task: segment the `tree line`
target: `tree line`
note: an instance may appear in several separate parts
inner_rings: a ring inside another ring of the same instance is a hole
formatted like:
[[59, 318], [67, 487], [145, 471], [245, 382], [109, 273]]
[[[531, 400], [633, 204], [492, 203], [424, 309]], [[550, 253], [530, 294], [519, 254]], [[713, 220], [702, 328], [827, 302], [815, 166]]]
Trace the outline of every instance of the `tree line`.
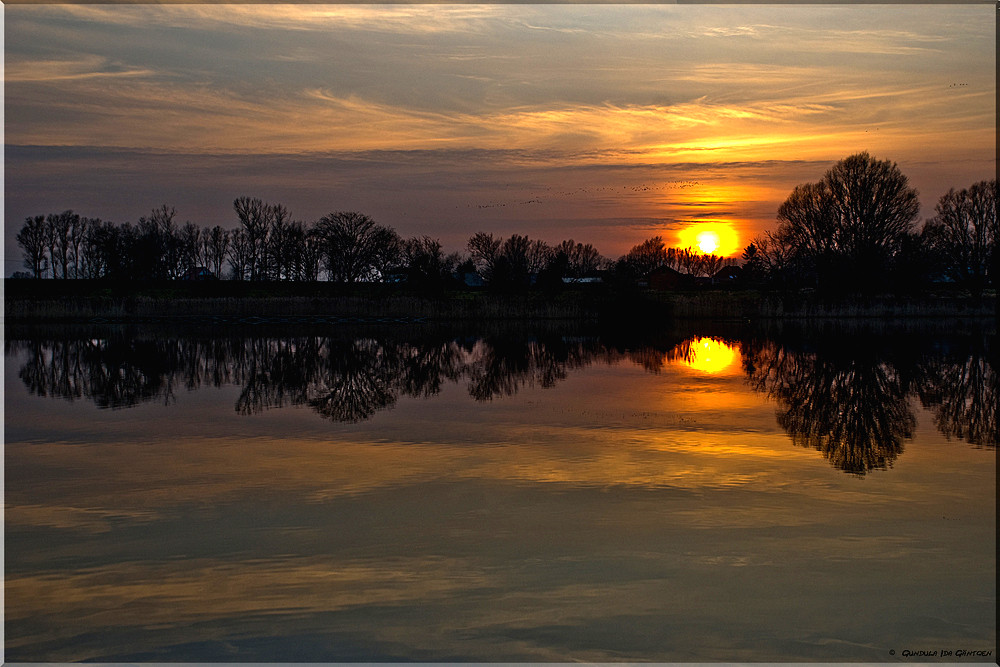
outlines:
[[[134, 224], [83, 217], [71, 211], [27, 218], [17, 237], [29, 277], [58, 279], [167, 280], [190, 277], [202, 266], [219, 278], [249, 281], [329, 281], [346, 284], [401, 281], [429, 290], [456, 284], [464, 274], [476, 273], [487, 286], [504, 289], [553, 286], [603, 273], [619, 284], [632, 284], [662, 266], [693, 277], [706, 277], [739, 260], [669, 246], [661, 235], [647, 239], [616, 260], [604, 257], [594, 246], [567, 239], [555, 245], [517, 233], [505, 238], [481, 231], [470, 237], [462, 253], [446, 253], [440, 241], [425, 235], [404, 239], [393, 229], [355, 211], [336, 211], [310, 223], [292, 219], [286, 206], [242, 196], [232, 203], [239, 227], [229, 229], [176, 222], [176, 210], [164, 204]], [[873, 289], [920, 287], [941, 279], [958, 283], [978, 294], [994, 281], [998, 271], [997, 180], [983, 181], [941, 196], [934, 216], [917, 229], [918, 195], [895, 163], [862, 153], [840, 160], [818, 182], [798, 185], [777, 210], [777, 228], [755, 237], [742, 253], [743, 282], [771, 288], [793, 289], [810, 287], [825, 291], [869, 291]]]
[[860, 152], [836, 163], [818, 182], [798, 185], [777, 210], [777, 228], [756, 237], [743, 253], [744, 269], [755, 280], [780, 287], [813, 287], [825, 292], [862, 292], [887, 289], [910, 290], [941, 281], [952, 281], [979, 295], [988, 284], [995, 284], [1000, 265], [996, 241], [1000, 235], [997, 219], [998, 180], [981, 181], [960, 190], [951, 189], [938, 199], [936, 214], [917, 229], [918, 194], [896, 164]]
[[216, 277], [250, 281], [329, 281], [346, 284], [400, 280], [427, 287], [444, 286], [455, 280], [456, 274], [477, 272], [487, 284], [517, 286], [542, 276], [580, 278], [607, 267], [609, 263], [592, 245], [565, 240], [555, 246], [517, 233], [505, 239], [481, 232], [468, 239], [467, 254], [445, 252], [439, 240], [426, 236], [403, 239], [392, 227], [378, 224], [363, 212], [343, 211], [331, 213], [310, 224], [292, 219], [286, 207], [256, 198], [240, 197], [232, 204], [240, 226], [234, 229], [200, 227], [190, 222], [178, 225], [175, 208], [164, 205], [134, 223], [119, 224], [69, 212], [27, 218], [17, 237], [29, 277], [58, 279], [169, 280], [190, 276], [203, 266]]
[[506, 238], [481, 231], [470, 237], [463, 252], [446, 253], [439, 240], [426, 236], [402, 239], [393, 228], [375, 223], [368, 215], [352, 211], [331, 213], [310, 224], [292, 220], [285, 206], [242, 196], [233, 205], [240, 226], [231, 230], [218, 226], [201, 228], [190, 222], [177, 224], [175, 208], [164, 205], [134, 223], [119, 224], [80, 216], [72, 211], [28, 218], [17, 237], [29, 277], [58, 279], [169, 280], [191, 276], [200, 266], [210, 270], [215, 277], [251, 281], [329, 281], [346, 284], [401, 280], [422, 288], [447, 287], [465, 274], [476, 273], [485, 285], [501, 288], [524, 288], [534, 284], [547, 286], [580, 280], [604, 272], [639, 278], [661, 264], [693, 276], [708, 276], [735, 260], [668, 247], [662, 236], [652, 237], [616, 261], [606, 258], [592, 244], [566, 239], [555, 245], [517, 233]]

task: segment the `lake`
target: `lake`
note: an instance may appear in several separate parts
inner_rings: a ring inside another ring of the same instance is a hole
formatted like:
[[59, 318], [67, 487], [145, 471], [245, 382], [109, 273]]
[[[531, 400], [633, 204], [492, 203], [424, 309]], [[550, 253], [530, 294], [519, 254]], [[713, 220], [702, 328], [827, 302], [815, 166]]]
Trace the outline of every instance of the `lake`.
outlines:
[[5, 649], [7, 661], [207, 662], [486, 661], [840, 662], [996, 661], [996, 460], [998, 384], [995, 330], [877, 326], [752, 328], [691, 323], [642, 334], [558, 329], [461, 330], [427, 326], [226, 327], [82, 326], [45, 329], [7, 326], [5, 346]]

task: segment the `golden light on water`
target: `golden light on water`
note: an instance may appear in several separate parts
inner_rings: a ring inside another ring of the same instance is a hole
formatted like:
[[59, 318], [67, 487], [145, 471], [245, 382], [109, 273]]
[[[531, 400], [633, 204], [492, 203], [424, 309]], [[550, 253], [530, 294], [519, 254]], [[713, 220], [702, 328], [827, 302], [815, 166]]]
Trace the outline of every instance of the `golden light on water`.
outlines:
[[719, 373], [731, 366], [737, 358], [737, 351], [734, 347], [715, 339], [705, 337], [691, 341], [688, 355], [684, 360], [685, 365], [700, 372], [712, 374]]
[[715, 254], [723, 256], [731, 255], [740, 249], [740, 240], [737, 231], [730, 223], [720, 222], [700, 222], [692, 224], [678, 232], [678, 247], [685, 248], [690, 248], [705, 254]]

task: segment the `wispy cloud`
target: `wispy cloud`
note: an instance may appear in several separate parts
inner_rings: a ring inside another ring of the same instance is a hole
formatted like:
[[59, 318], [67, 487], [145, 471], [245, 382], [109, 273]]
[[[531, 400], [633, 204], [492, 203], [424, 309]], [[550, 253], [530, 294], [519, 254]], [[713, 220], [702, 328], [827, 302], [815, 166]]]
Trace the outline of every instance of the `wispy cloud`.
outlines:
[[86, 79], [112, 79], [126, 77], [147, 77], [155, 73], [151, 70], [119, 64], [97, 55], [87, 55], [76, 59], [54, 60], [26, 60], [7, 62], [4, 71], [5, 80], [9, 83], [68, 81]]

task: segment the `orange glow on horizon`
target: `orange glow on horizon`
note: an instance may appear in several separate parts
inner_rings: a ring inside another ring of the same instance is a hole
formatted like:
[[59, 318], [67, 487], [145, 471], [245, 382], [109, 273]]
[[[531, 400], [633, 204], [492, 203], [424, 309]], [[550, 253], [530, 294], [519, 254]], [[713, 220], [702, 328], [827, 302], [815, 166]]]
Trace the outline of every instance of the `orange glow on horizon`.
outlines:
[[723, 222], [696, 222], [678, 232], [678, 246], [682, 248], [693, 248], [705, 254], [716, 254], [722, 256], [728, 256], [739, 251], [741, 247], [739, 235], [733, 225]]

